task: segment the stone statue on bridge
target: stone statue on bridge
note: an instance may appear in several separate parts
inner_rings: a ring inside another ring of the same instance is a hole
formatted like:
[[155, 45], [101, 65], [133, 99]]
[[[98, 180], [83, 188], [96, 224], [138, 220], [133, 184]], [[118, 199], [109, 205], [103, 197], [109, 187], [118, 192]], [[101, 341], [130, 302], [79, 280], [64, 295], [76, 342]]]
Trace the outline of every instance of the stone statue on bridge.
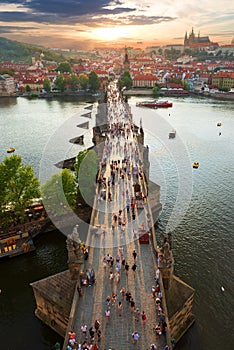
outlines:
[[78, 279], [81, 268], [84, 262], [84, 255], [82, 249], [82, 242], [79, 236], [78, 229], [78, 225], [76, 225], [73, 230], [72, 233], [67, 236], [66, 245], [68, 253], [68, 264], [71, 277], [72, 280]]
[[172, 236], [170, 232], [167, 234], [165, 234], [161, 232], [160, 234], [162, 239], [162, 246], [160, 250], [163, 255], [163, 262], [167, 264], [171, 262], [171, 258], [172, 242]]

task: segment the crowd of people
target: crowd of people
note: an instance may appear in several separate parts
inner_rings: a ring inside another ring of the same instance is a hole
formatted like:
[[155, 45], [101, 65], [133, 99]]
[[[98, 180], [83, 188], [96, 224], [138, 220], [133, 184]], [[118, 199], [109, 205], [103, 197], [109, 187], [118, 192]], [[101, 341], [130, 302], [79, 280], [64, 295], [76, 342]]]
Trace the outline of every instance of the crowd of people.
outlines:
[[[110, 208], [115, 208], [114, 212], [111, 211], [111, 224], [98, 228], [94, 228], [94, 233], [101, 233], [104, 239], [109, 232], [109, 228], [112, 235], [120, 235], [120, 245], [116, 255], [112, 256], [110, 253], [106, 253], [101, 259], [105, 273], [105, 278], [109, 280], [112, 292], [106, 295], [103, 310], [103, 318], [108, 325], [114, 313], [121, 319], [126, 315], [131, 315], [136, 325], [141, 323], [144, 328], [147, 323], [147, 315], [134, 298], [134, 292], [130, 291], [128, 287], [119, 287], [121, 281], [121, 277], [123, 273], [126, 278], [122, 278], [124, 282], [130, 273], [135, 278], [137, 271], [137, 251], [133, 249], [131, 257], [130, 256], [125, 254], [123, 246], [126, 242], [124, 238], [126, 234], [126, 229], [129, 222], [138, 222], [132, 229], [132, 238], [135, 239], [139, 237], [139, 230], [150, 232], [151, 226], [151, 218], [148, 212], [143, 221], [139, 222], [138, 210], [147, 202], [147, 189], [145, 185], [143, 168], [142, 155], [137, 138], [138, 131], [135, 130], [131, 115], [128, 111], [126, 105], [122, 103], [122, 97], [117, 88], [113, 85], [108, 87], [107, 93], [108, 97], [107, 104], [107, 126], [106, 137], [99, 174], [97, 179], [98, 183], [98, 198], [99, 204], [102, 203], [110, 202]], [[69, 334], [69, 339], [67, 350], [99, 350], [102, 333], [100, 321], [95, 320], [94, 325], [88, 328], [86, 324], [81, 324], [80, 334], [77, 336], [72, 330]], [[156, 345], [157, 341], [161, 336], [166, 334], [167, 326], [164, 313], [162, 300], [163, 296], [160, 287], [160, 270], [157, 269], [155, 275], [155, 283], [152, 287], [152, 293], [153, 303], [155, 307], [155, 342], [149, 345], [149, 350], [159, 350]], [[131, 334], [133, 344], [138, 344], [141, 336], [136, 328]], [[90, 273], [88, 277], [86, 270], [86, 276], [85, 280], [90, 281]], [[169, 346], [167, 345], [163, 350], [169, 350]], [[111, 201], [116, 205], [111, 207]], [[125, 258], [128, 256], [129, 262]], [[124, 285], [123, 281], [120, 285]]]

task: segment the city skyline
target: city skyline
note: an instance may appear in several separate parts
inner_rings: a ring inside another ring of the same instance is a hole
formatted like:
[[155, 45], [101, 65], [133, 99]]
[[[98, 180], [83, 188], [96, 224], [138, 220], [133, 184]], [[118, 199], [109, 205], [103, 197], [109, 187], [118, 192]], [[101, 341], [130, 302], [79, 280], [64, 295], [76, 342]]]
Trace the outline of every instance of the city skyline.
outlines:
[[221, 45], [230, 44], [234, 36], [234, 13], [232, 1], [225, 0], [220, 3], [215, 3], [210, 0], [201, 1], [196, 5], [189, 0], [169, 0], [157, 4], [150, 0], [143, 0], [139, 3], [135, 0], [88, 0], [84, 1], [70, 0], [39, 0], [3, 0], [0, 5], [0, 36], [18, 41], [50, 47], [82, 49], [92, 49], [96, 47], [107, 47], [111, 46], [121, 47], [125, 45], [143, 48], [150, 45], [183, 44], [184, 34], [194, 28], [195, 35], [199, 33], [203, 36], [209, 36], [212, 42], [217, 42]]

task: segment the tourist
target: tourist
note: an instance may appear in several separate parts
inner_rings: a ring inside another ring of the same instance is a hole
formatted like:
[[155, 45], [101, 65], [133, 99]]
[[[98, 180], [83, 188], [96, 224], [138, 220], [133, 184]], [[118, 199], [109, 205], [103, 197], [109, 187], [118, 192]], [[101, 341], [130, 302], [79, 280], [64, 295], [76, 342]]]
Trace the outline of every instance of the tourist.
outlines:
[[105, 256], [103, 259], [103, 266], [105, 269], [107, 265], [107, 261]]
[[139, 308], [136, 308], [134, 311], [135, 322], [136, 320], [138, 322], [140, 318], [141, 313], [140, 312]]
[[118, 263], [116, 265], [116, 270], [119, 274], [121, 270], [121, 265], [122, 264]]
[[125, 269], [126, 275], [128, 275], [129, 269], [129, 265], [126, 261], [125, 265]]
[[161, 327], [159, 323], [157, 326], [156, 324], [155, 330], [156, 334], [156, 338], [159, 338], [162, 333], [161, 331]]
[[132, 253], [132, 255], [135, 263], [137, 255], [135, 248]]
[[95, 333], [93, 329], [93, 327], [91, 327], [89, 328], [90, 342], [93, 342], [94, 341], [94, 337]]
[[145, 324], [146, 323], [146, 319], [147, 319], [146, 315], [144, 311], [143, 310], [141, 315], [142, 321], [142, 323]]
[[136, 344], [139, 339], [139, 335], [137, 331], [134, 331], [132, 334], [132, 340], [133, 344]]
[[106, 320], [108, 320], [110, 317], [110, 311], [111, 310], [107, 309], [105, 311]]
[[96, 318], [94, 325], [94, 327], [96, 331], [97, 332], [100, 327], [100, 323]]
[[68, 333], [69, 337], [69, 339], [75, 339], [76, 334], [73, 330]]
[[109, 279], [111, 283], [112, 282], [114, 277], [114, 275], [112, 271], [110, 271], [109, 275]]
[[111, 298], [112, 302], [112, 305], [114, 305], [116, 301], [116, 293], [114, 292], [112, 292], [112, 300]]
[[123, 305], [122, 305], [121, 301], [119, 301], [118, 306], [118, 313], [120, 317], [122, 314]]
[[87, 337], [87, 325], [86, 324], [82, 324], [81, 329], [82, 332], [85, 337]]
[[135, 273], [137, 268], [137, 265], [135, 263], [132, 265], [132, 269], [134, 277], [135, 277]]
[[122, 262], [121, 262], [123, 270], [125, 267], [125, 262], [126, 262], [125, 258], [122, 258]]
[[132, 313], [134, 312], [135, 308], [135, 303], [132, 297], [130, 300], [130, 309]]
[[107, 306], [110, 306], [111, 298], [109, 295], [106, 297], [106, 302]]
[[157, 346], [155, 344], [151, 344], [150, 346], [150, 350], [157, 350]]
[[115, 277], [115, 283], [118, 284], [120, 280], [120, 273], [117, 271], [116, 270]]
[[155, 298], [156, 296], [156, 290], [155, 286], [152, 286], [151, 290], [152, 294], [152, 297]]
[[120, 290], [121, 297], [123, 301], [124, 300], [125, 294], [126, 293], [125, 288], [121, 287], [123, 288]]

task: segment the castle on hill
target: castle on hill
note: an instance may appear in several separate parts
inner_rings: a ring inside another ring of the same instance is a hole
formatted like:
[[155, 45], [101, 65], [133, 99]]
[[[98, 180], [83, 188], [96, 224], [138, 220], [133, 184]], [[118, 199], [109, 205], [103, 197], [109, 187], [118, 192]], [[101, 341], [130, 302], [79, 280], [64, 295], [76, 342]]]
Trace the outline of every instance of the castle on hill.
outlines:
[[219, 47], [219, 44], [211, 41], [210, 40], [209, 36], [200, 36], [200, 31], [197, 36], [195, 34], [193, 28], [190, 34], [188, 36], [187, 32], [185, 33], [184, 42], [184, 47], [191, 48], [196, 48], [200, 49], [210, 47]]

